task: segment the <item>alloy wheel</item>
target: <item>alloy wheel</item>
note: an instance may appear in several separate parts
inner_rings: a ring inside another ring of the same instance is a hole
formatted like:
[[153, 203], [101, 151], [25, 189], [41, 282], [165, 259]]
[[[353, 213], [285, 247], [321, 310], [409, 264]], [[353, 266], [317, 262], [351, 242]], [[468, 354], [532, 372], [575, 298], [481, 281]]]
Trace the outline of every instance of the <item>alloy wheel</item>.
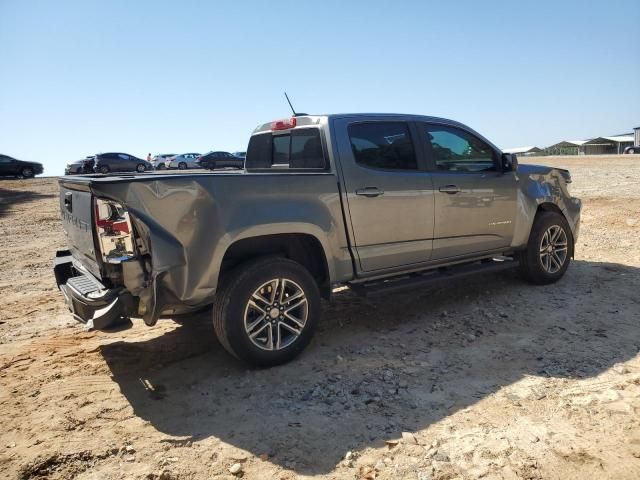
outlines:
[[283, 278], [276, 278], [264, 283], [253, 292], [244, 310], [244, 324], [245, 332], [252, 343], [260, 349], [272, 351], [281, 350], [291, 345], [303, 332], [309, 313], [308, 301], [305, 293], [299, 284], [289, 279]]
[[550, 274], [554, 274], [561, 270], [567, 259], [568, 248], [567, 235], [564, 229], [558, 225], [551, 225], [545, 232], [542, 237], [539, 248], [539, 256], [540, 262], [544, 271]]

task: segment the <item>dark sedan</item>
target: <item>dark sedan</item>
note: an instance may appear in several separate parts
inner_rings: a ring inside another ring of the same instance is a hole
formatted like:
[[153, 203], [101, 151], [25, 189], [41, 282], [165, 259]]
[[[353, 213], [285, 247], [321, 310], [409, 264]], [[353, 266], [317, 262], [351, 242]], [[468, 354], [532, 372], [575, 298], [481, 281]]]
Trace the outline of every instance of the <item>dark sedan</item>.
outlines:
[[84, 174], [94, 173], [94, 169], [95, 156], [88, 156], [83, 159], [67, 164], [65, 168], [65, 175]]
[[228, 152], [220, 151], [212, 151], [199, 157], [198, 161], [201, 167], [207, 169], [225, 168], [226, 167], [237, 168], [244, 169], [244, 159], [236, 156]]
[[139, 172], [141, 173], [148, 170], [153, 170], [153, 165], [149, 162], [129, 154], [123, 153], [114, 152], [110, 153], [102, 153], [95, 156], [94, 165], [93, 169], [97, 173], [107, 174], [111, 172]]
[[38, 174], [43, 174], [43, 165], [36, 162], [18, 160], [7, 155], [0, 154], [0, 176], [12, 176], [26, 178], [31, 178]]
[[626, 154], [640, 154], [640, 145], [636, 146], [630, 146], [625, 148], [623, 153]]

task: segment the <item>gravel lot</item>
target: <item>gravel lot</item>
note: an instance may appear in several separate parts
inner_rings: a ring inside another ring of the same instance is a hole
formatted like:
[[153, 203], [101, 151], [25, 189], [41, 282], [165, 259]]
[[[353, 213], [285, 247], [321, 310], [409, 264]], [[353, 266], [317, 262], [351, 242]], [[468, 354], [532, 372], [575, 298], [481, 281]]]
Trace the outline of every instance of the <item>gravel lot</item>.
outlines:
[[54, 284], [51, 268], [53, 253], [65, 243], [59, 219], [55, 179], [0, 180], [0, 470], [6, 478], [101, 479], [205, 479], [220, 478], [281, 479], [325, 478], [330, 479], [583, 479], [587, 478], [638, 479], [640, 475], [640, 157], [543, 157], [531, 161], [568, 168], [573, 176], [572, 193], [585, 201], [575, 260], [564, 279], [553, 286], [533, 287], [522, 282], [513, 274], [498, 274], [367, 300], [342, 290], [326, 308], [314, 342], [296, 362], [268, 370], [249, 370], [226, 354], [215, 339], [207, 313], [176, 322], [167, 320], [150, 329], [135, 319], [131, 328], [109, 333], [88, 331], [71, 319]]

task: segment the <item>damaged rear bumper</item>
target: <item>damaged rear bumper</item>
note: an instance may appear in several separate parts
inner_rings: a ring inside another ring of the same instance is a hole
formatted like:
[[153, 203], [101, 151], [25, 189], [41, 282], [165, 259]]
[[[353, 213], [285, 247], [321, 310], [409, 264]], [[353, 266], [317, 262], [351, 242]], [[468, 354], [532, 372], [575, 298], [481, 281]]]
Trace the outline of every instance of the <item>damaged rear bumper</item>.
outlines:
[[137, 311], [137, 298], [132, 296], [125, 288], [107, 288], [99, 280], [76, 264], [69, 250], [56, 251], [54, 263], [54, 271], [56, 282], [64, 297], [66, 303], [74, 317], [79, 321], [86, 323], [88, 327], [98, 329], [105, 329], [116, 325], [122, 322]]

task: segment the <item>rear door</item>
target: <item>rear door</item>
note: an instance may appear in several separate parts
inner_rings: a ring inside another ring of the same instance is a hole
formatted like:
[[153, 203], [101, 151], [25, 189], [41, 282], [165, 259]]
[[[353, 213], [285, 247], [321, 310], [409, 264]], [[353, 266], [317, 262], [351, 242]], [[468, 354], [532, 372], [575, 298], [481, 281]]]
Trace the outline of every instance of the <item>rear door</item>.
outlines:
[[503, 172], [499, 160], [499, 152], [473, 132], [460, 127], [443, 124], [418, 122], [417, 126], [430, 161], [435, 193], [435, 227], [433, 249], [433, 260], [486, 252], [510, 246], [512, 240], [516, 210], [517, 179], [514, 172]]
[[115, 160], [117, 167], [119, 171], [130, 171], [135, 170], [136, 163], [134, 158], [127, 154], [119, 153]]
[[431, 178], [416, 148], [416, 133], [412, 123], [391, 120], [387, 117], [372, 117], [369, 121], [356, 121], [346, 118], [334, 120], [334, 129], [339, 151], [340, 161], [353, 239], [361, 270], [365, 272], [375, 272], [429, 261], [431, 257], [434, 220], [434, 198]]

